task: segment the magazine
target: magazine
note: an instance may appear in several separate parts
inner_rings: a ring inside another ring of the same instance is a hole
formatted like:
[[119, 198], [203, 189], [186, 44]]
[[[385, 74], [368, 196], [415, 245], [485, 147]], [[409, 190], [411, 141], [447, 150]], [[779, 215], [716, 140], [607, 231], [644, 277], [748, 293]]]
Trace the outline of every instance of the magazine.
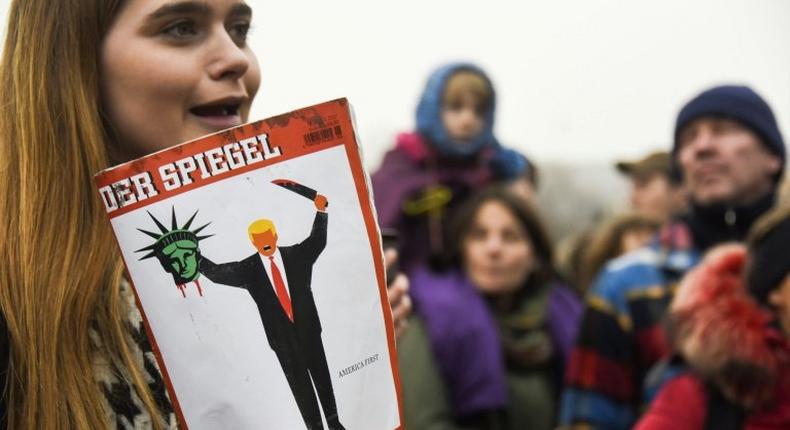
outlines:
[[387, 297], [381, 241], [348, 100], [338, 99], [203, 137], [100, 172], [96, 176], [97, 187], [111, 223], [151, 341], [181, 427], [193, 429], [401, 429], [400, 395], [391, 313]]

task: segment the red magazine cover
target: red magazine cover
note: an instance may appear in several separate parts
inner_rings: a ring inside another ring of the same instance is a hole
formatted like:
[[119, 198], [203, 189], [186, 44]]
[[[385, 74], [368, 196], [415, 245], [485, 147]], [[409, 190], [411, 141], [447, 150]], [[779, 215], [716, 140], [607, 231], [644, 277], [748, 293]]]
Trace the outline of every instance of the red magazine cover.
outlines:
[[193, 429], [401, 429], [400, 394], [390, 308], [388, 303], [380, 238], [348, 100], [338, 99], [206, 136], [100, 172], [95, 181], [116, 236], [150, 338], [181, 425]]

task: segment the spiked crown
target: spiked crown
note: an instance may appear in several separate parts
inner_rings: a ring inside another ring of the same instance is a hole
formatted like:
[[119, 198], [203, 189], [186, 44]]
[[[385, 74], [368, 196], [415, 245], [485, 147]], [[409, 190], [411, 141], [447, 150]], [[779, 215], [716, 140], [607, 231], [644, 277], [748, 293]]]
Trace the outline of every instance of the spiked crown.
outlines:
[[189, 230], [198, 212], [197, 210], [182, 227], [179, 228], [174, 208], [173, 206], [171, 218], [171, 229], [166, 227], [149, 212], [147, 212], [160, 231], [160, 233], [155, 233], [138, 228], [137, 230], [156, 240], [153, 244], [147, 246], [137, 250], [135, 252], [149, 251], [150, 252], [139, 259], [144, 260], [156, 256], [161, 255], [163, 249], [169, 245], [178, 241], [189, 241], [198, 244], [199, 241], [210, 237], [214, 235], [199, 236], [198, 234], [210, 224], [210, 222], [193, 230]]

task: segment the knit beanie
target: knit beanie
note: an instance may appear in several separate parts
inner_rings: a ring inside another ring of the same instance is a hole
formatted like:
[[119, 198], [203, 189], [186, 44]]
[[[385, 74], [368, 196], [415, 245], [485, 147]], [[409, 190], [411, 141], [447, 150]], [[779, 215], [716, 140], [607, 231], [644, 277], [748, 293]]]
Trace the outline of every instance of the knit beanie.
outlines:
[[782, 162], [781, 170], [776, 176], [777, 181], [784, 169], [785, 156], [785, 146], [772, 110], [765, 100], [749, 87], [743, 86], [726, 85], [714, 87], [703, 92], [691, 100], [682, 108], [677, 117], [674, 134], [674, 142], [672, 156], [676, 162], [679, 136], [682, 129], [691, 122], [696, 119], [707, 116], [716, 116], [725, 117], [737, 121], [751, 130], [759, 136], [761, 141], [769, 151], [779, 157]]

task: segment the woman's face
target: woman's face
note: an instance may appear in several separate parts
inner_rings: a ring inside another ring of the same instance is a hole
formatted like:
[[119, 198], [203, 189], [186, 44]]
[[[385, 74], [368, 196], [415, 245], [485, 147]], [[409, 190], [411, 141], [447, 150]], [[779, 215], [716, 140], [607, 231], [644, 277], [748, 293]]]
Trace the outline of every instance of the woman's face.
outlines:
[[495, 201], [489, 201], [481, 206], [478, 210], [472, 226], [463, 243], [464, 262], [466, 271], [473, 284], [482, 292], [489, 295], [499, 295], [511, 293], [522, 287], [534, 265], [533, 249], [527, 233], [514, 214], [502, 203]]
[[127, 0], [106, 35], [101, 52], [101, 80], [103, 105], [117, 134], [123, 158], [131, 159], [214, 132], [247, 122], [251, 102], [260, 84], [260, 73], [256, 58], [246, 42], [252, 16], [250, 8], [242, 0]]

